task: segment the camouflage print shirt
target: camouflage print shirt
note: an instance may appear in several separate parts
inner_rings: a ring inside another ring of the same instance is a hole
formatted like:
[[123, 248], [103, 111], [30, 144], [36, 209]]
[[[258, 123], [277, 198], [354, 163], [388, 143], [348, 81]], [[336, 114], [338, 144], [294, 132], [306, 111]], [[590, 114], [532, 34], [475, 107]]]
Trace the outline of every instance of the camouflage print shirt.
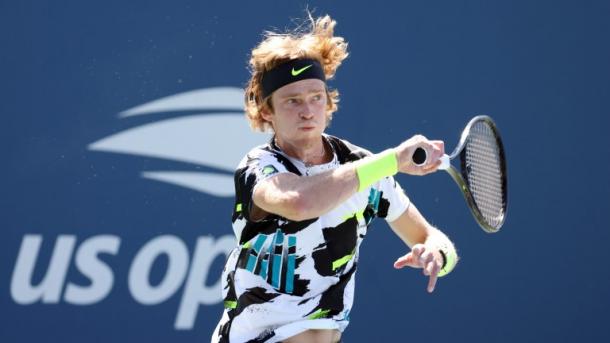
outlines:
[[393, 222], [408, 208], [409, 200], [398, 183], [391, 177], [384, 178], [366, 189], [359, 192], [329, 212], [317, 218], [301, 221], [294, 221], [272, 214], [259, 221], [250, 221], [250, 212], [254, 190], [259, 182], [280, 173], [293, 173], [300, 176], [313, 175], [365, 157], [369, 152], [348, 142], [329, 135], [323, 135], [324, 140], [333, 148], [334, 159], [326, 164], [308, 167], [302, 162], [287, 155], [273, 142], [254, 148], [242, 160], [235, 173], [236, 199], [232, 221], [238, 245], [229, 256], [222, 277], [225, 310], [212, 339], [215, 342], [277, 342], [309, 329], [337, 329], [343, 332], [349, 321], [349, 314], [353, 300], [354, 280], [359, 254], [359, 247], [372, 220], [377, 216]]

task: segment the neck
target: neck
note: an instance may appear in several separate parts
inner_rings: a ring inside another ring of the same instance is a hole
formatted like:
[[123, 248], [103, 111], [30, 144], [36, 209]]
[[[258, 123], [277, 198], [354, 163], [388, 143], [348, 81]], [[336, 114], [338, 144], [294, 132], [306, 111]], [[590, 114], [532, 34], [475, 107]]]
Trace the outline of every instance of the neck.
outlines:
[[281, 139], [277, 135], [274, 139], [276, 144], [282, 151], [290, 156], [298, 159], [302, 161], [307, 165], [315, 165], [329, 162], [331, 158], [330, 149], [326, 147], [325, 139], [321, 136], [313, 140], [293, 142]]

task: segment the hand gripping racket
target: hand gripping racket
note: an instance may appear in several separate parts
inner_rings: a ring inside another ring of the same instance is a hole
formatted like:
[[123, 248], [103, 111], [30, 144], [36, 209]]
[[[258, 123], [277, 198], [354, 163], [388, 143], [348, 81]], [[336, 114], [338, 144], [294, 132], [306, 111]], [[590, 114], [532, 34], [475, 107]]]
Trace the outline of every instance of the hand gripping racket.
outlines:
[[[503, 224], [506, 216], [507, 206], [507, 180], [506, 163], [503, 145], [499, 133], [493, 120], [487, 116], [475, 116], [466, 126], [461, 135], [458, 145], [451, 154], [442, 156], [440, 169], [446, 170], [460, 188], [474, 217], [483, 230], [490, 233], [497, 232]], [[417, 148], [413, 155], [413, 162], [419, 165], [425, 164], [427, 158], [426, 151], [422, 148]], [[459, 156], [459, 171], [449, 162]]]

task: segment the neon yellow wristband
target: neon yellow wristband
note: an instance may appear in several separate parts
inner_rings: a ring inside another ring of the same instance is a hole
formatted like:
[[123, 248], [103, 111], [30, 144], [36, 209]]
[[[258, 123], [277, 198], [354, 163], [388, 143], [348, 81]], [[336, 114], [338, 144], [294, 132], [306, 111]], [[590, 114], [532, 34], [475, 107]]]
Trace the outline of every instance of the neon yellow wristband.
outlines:
[[366, 162], [357, 167], [356, 170], [359, 181], [359, 186], [358, 190], [359, 192], [367, 188], [379, 180], [385, 177], [395, 175], [398, 171], [398, 164], [396, 154], [392, 148], [376, 155]]

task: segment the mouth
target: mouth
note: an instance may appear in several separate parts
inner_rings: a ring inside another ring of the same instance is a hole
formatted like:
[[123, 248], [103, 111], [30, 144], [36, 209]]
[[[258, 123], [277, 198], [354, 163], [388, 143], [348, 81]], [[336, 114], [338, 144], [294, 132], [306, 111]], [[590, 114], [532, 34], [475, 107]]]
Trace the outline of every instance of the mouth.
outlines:
[[315, 129], [316, 127], [315, 123], [311, 122], [306, 122], [308, 123], [302, 123], [302, 124], [298, 126], [298, 130], [303, 131], [311, 131]]

